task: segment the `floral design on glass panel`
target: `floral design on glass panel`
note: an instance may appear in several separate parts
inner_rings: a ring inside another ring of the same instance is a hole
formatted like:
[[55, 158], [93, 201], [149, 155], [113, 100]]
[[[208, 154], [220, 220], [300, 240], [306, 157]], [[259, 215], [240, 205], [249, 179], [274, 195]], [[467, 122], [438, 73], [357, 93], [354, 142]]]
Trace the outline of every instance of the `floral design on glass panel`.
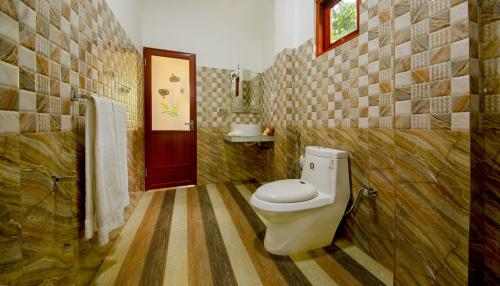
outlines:
[[340, 0], [334, 4], [330, 11], [331, 15], [330, 16], [330, 43], [333, 43], [347, 35], [357, 30], [357, 5], [356, 0]]
[[178, 117], [179, 107], [180, 103], [180, 99], [184, 94], [184, 89], [181, 85], [177, 84], [181, 81], [180, 77], [172, 73], [169, 79], [170, 84], [169, 88], [163, 88], [158, 90], [158, 92], [161, 96], [161, 101], [160, 103], [164, 110], [163, 112], [173, 117]]

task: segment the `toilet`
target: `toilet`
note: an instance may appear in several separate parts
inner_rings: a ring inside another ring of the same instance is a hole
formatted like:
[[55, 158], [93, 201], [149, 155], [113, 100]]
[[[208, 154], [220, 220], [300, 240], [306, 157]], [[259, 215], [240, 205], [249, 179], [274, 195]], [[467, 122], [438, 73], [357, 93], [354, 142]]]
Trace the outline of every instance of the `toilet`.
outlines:
[[276, 181], [260, 186], [251, 198], [251, 206], [268, 221], [264, 244], [266, 250], [273, 254], [280, 255], [289, 255], [327, 246], [331, 243], [338, 226], [346, 209], [350, 196], [349, 174], [348, 167], [348, 152], [325, 147], [307, 146], [300, 179], [290, 179]]

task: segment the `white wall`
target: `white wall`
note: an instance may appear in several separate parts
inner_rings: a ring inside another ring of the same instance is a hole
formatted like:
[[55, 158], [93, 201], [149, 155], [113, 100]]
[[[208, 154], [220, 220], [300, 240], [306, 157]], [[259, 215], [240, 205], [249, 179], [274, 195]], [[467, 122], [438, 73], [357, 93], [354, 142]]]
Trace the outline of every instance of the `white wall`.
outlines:
[[197, 56], [197, 65], [233, 69], [239, 64], [241, 68], [259, 72], [271, 65], [274, 58], [274, 1], [266, 0], [190, 0], [186, 1], [166, 0], [146, 0], [142, 2], [143, 8], [142, 42], [144, 46], [186, 52], [194, 52]]
[[122, 26], [129, 37], [134, 43], [140, 52], [142, 53], [142, 31], [141, 27], [142, 23], [142, 5], [141, 0], [105, 0], [111, 10]]
[[297, 0], [275, 0], [275, 10], [274, 19], [275, 23], [274, 48], [274, 53], [277, 54], [283, 50], [287, 48], [293, 48], [294, 44], [295, 32], [294, 24], [295, 18], [295, 7], [294, 2]]
[[142, 46], [197, 53], [197, 65], [233, 69], [240, 63], [241, 68], [262, 71], [268, 67], [274, 62], [275, 56], [285, 48], [295, 48], [315, 36], [315, 9], [314, 0], [190, 0], [183, 1], [174, 0], [105, 0], [131, 39], [142, 53]]
[[294, 48], [298, 47], [315, 36], [315, 0], [295, 0], [295, 25], [294, 29], [295, 33], [294, 44]]
[[275, 39], [274, 52], [277, 54], [286, 48], [295, 48], [307, 41], [315, 36], [315, 0], [275, 0], [275, 14], [274, 18], [275, 24]]

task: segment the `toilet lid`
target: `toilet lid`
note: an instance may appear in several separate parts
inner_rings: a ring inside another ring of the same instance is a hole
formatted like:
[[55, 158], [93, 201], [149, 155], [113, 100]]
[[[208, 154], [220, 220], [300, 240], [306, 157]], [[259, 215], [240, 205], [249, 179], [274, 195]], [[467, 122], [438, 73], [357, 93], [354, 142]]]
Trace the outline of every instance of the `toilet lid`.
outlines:
[[300, 180], [294, 179], [288, 180], [281, 180], [266, 184], [258, 188], [255, 194], [257, 198], [263, 201], [273, 203], [288, 203], [301, 202], [313, 199], [319, 194], [314, 187], [310, 184], [306, 182]]

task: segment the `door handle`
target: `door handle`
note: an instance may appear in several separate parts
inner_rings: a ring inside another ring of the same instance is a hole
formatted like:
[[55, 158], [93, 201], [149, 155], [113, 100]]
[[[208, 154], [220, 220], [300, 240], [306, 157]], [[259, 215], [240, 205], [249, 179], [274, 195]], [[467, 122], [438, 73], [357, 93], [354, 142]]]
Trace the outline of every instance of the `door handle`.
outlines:
[[190, 132], [191, 131], [195, 130], [194, 129], [194, 120], [189, 120], [191, 121], [184, 124], [187, 126], [189, 125]]

